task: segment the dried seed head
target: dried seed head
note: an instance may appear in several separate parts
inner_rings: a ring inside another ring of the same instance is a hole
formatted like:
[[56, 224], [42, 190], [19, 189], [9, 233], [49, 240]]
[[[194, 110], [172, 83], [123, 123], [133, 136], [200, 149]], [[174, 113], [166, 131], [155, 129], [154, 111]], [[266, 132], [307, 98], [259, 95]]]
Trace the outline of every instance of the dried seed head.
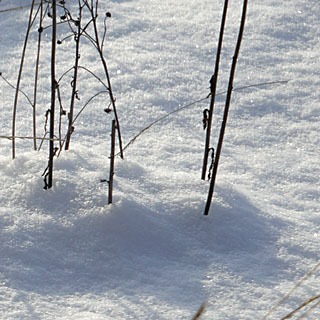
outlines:
[[39, 33], [42, 33], [43, 32], [43, 28], [41, 26], [38, 30]]
[[111, 13], [110, 12], [106, 12], [106, 17], [111, 18]]
[[58, 39], [57, 44], [61, 45], [63, 43], [61, 42], [63, 41], [59, 40]]

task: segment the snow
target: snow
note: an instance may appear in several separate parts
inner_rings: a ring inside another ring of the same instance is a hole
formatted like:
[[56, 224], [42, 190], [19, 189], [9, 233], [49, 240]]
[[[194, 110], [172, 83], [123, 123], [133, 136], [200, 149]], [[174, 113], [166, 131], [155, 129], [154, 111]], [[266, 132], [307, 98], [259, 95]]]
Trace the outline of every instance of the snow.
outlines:
[[[125, 160], [115, 159], [114, 204], [107, 206], [107, 185], [99, 181], [108, 177], [111, 115], [104, 114], [107, 96], [101, 94], [83, 112], [76, 123], [70, 149], [54, 161], [54, 188], [45, 192], [42, 174], [47, 165], [47, 144], [35, 153], [31, 140], [17, 140], [16, 160], [11, 160], [11, 141], [0, 138], [0, 257], [0, 309], [3, 319], [191, 319], [203, 302], [207, 304], [202, 319], [260, 319], [319, 262], [320, 212], [319, 100], [320, 23], [319, 2], [314, 0], [266, 1], [249, 1], [247, 21], [235, 77], [235, 87], [281, 80], [290, 80], [284, 84], [266, 85], [233, 92], [230, 111], [211, 210], [208, 217], [202, 216], [209, 184], [200, 179], [205, 135], [202, 129], [202, 112], [210, 103], [205, 100], [170, 116], [145, 131], [125, 152]], [[100, 3], [101, 12], [111, 11], [105, 50], [125, 144], [151, 122], [184, 105], [207, 96], [213, 68], [223, 1], [115, 0]], [[29, 10], [25, 9], [0, 13], [0, 73], [12, 83], [16, 82]], [[225, 92], [238, 29], [242, 1], [232, 0], [229, 9], [217, 92]], [[44, 33], [40, 78], [40, 99], [37, 111], [38, 135], [42, 136], [46, 110], [50, 107], [49, 77], [50, 30]], [[280, 319], [320, 291], [319, 268], [267, 319]], [[14, 91], [0, 78], [1, 136], [10, 136]], [[37, 31], [31, 32], [22, 81], [22, 89], [32, 97]], [[17, 121], [17, 136], [32, 136], [32, 109], [24, 97], [20, 94]], [[80, 70], [78, 110], [95, 93], [104, 89], [93, 77]], [[59, 78], [73, 63], [73, 40], [69, 39], [58, 48], [57, 71]], [[97, 54], [88, 41], [83, 41], [81, 63], [103, 78], [103, 72]], [[212, 138], [213, 144], [217, 140], [225, 99], [223, 94], [217, 97]], [[1, 0], [0, 10], [26, 5], [32, 1]], [[70, 96], [70, 75], [62, 79], [61, 86], [67, 108]], [[308, 314], [308, 319], [320, 319], [319, 305]], [[67, 28], [61, 27], [59, 37], [63, 38]]]

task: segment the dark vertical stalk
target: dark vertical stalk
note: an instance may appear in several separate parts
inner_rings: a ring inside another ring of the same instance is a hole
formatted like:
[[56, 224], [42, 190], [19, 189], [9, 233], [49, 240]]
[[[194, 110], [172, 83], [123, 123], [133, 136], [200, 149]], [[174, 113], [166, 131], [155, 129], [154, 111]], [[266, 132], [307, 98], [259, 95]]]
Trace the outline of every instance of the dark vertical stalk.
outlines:
[[226, 126], [230, 104], [233, 87], [233, 83], [236, 66], [241, 44], [245, 24], [247, 8], [247, 0], [244, 0], [243, 5], [242, 14], [237, 42], [231, 68], [230, 74], [227, 94], [225, 106], [223, 119], [221, 127], [217, 150], [215, 157], [213, 170], [206, 204], [205, 208], [204, 215], [208, 215], [212, 199], [216, 177], [223, 141]]
[[24, 62], [25, 55], [28, 41], [30, 31], [32, 23], [33, 10], [34, 8], [35, 0], [33, 0], [31, 6], [28, 24], [24, 43], [21, 60], [20, 65], [17, 82], [13, 109], [12, 131], [12, 158], [15, 159], [15, 149], [16, 121], [17, 108], [19, 92], [20, 90], [20, 85], [22, 74]]
[[41, 46], [42, 30], [43, 10], [43, 0], [41, 0], [40, 5], [40, 20], [38, 32], [38, 43], [37, 54], [36, 63], [35, 78], [33, 106], [33, 136], [34, 150], [37, 150], [37, 143], [36, 139], [37, 135], [36, 116], [37, 98], [38, 80], [39, 70], [40, 52]]
[[95, 41], [96, 47], [100, 57], [101, 62], [102, 62], [106, 77], [108, 85], [108, 90], [110, 99], [114, 114], [116, 122], [116, 129], [118, 133], [119, 146], [120, 150], [120, 156], [122, 159], [124, 158], [123, 153], [122, 141], [120, 129], [120, 125], [117, 112], [115, 100], [112, 89], [111, 82], [110, 78], [106, 61], [104, 57], [101, 44], [99, 40], [98, 30], [97, 25], [96, 18], [97, 20], [98, 1], [96, 1], [95, 12], [94, 9], [93, 0], [91, 2], [91, 7], [89, 6], [87, 2], [86, 3], [86, 4], [90, 11], [93, 23], [94, 32], [95, 36]]
[[211, 86], [210, 88], [211, 92], [211, 96], [210, 107], [208, 111], [208, 119], [206, 125], [207, 125], [206, 136], [204, 155], [203, 161], [202, 174], [201, 179], [204, 180], [206, 179], [206, 172], [208, 163], [208, 159], [210, 147], [210, 142], [212, 122], [216, 92], [216, 90], [218, 79], [219, 68], [221, 52], [224, 33], [225, 23], [227, 14], [228, 4], [228, 0], [225, 0], [222, 17], [221, 21], [220, 32], [216, 57], [214, 73], [210, 81]]
[[81, 24], [82, 16], [82, 7], [80, 1], [78, 1], [79, 7], [79, 19], [77, 25], [77, 33], [75, 36], [76, 47], [75, 50], [75, 61], [73, 78], [72, 85], [72, 91], [71, 98], [70, 107], [68, 115], [68, 120], [69, 120], [65, 146], [65, 150], [68, 150], [72, 133], [73, 133], [73, 124], [74, 108], [75, 100], [77, 93], [77, 87], [78, 69], [80, 56], [79, 52], [80, 48]]
[[53, 180], [53, 159], [55, 154], [54, 143], [54, 132], [55, 112], [55, 108], [56, 86], [55, 71], [56, 49], [56, 24], [57, 20], [56, 9], [56, 0], [52, 0], [52, 40], [51, 63], [51, 98], [50, 121], [50, 131], [49, 154], [48, 177], [47, 188], [51, 188]]
[[57, 91], [57, 97], [59, 104], [60, 108], [59, 117], [59, 130], [58, 128], [59, 134], [59, 139], [58, 137], [59, 143], [59, 149], [61, 150], [63, 145], [62, 138], [62, 118], [66, 113], [64, 109], [63, 110], [62, 98], [60, 93], [60, 89], [58, 83], [56, 87]]
[[114, 168], [115, 150], [115, 139], [116, 121], [114, 120], [112, 120], [112, 124], [111, 141], [111, 145], [110, 164], [109, 179], [108, 183], [109, 187], [108, 194], [108, 204], [110, 204], [112, 203], [113, 195], [113, 184]]

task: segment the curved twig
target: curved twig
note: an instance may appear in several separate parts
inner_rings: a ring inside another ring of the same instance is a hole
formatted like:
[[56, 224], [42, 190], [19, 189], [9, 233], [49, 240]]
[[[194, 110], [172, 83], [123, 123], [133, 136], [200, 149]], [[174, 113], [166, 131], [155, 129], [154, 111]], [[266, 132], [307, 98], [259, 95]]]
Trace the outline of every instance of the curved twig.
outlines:
[[[124, 146], [123, 151], [125, 151], [130, 145], [134, 143], [137, 138], [154, 125], [160, 122], [175, 113], [179, 112], [196, 104], [206, 100], [211, 96], [211, 93], [205, 97], [198, 100], [192, 102], [176, 109], [155, 120], [152, 122], [146, 127], [140, 131]], [[234, 88], [233, 91], [240, 91], [245, 89], [257, 87], [266, 85], [279, 84], [284, 84], [289, 82], [291, 80], [278, 80], [280, 81], [265, 82]], [[224, 91], [216, 94], [216, 96], [220, 96], [225, 94], [228, 92]], [[118, 156], [119, 154], [120, 153], [116, 154]]]
[[[18, 90], [23, 94], [31, 106], [32, 108], [33, 106], [33, 104], [31, 100], [28, 96], [23, 90], [19, 88]], [[17, 88], [13, 85], [4, 77], [3, 77], [2, 73], [0, 73], [0, 77], [13, 89], [16, 90]]]
[[[104, 93], [108, 93], [108, 91], [100, 91], [94, 95], [89, 99], [88, 100], [80, 110], [76, 116], [74, 118], [72, 122], [71, 127], [67, 130], [73, 130], [73, 126], [76, 121], [87, 106], [93, 99], [99, 95]], [[62, 141], [61, 149], [59, 151], [58, 156], [59, 156], [61, 152], [67, 137], [68, 132], [65, 137]]]
[[98, 0], [96, 0], [95, 5], [95, 11], [94, 9], [93, 0], [91, 0], [91, 6], [89, 5], [87, 1], [85, 1], [86, 5], [88, 8], [90, 12], [92, 18], [94, 34], [94, 42], [96, 43], [96, 47], [100, 57], [101, 63], [102, 63], [105, 74], [107, 80], [109, 97], [111, 102], [116, 122], [116, 129], [118, 134], [118, 138], [120, 153], [120, 157], [123, 158], [123, 151], [121, 134], [120, 125], [119, 119], [116, 106], [116, 100], [114, 97], [112, 89], [110, 76], [109, 74], [108, 67], [101, 48], [101, 44], [99, 39], [97, 23], [98, 9]]
[[25, 38], [20, 65], [17, 82], [16, 86], [16, 90], [13, 109], [12, 128], [12, 138], [13, 136], [12, 143], [12, 159], [16, 158], [15, 157], [15, 141], [14, 136], [15, 138], [16, 120], [17, 108], [18, 102], [18, 98], [20, 90], [20, 85], [22, 74], [24, 62], [25, 55], [28, 41], [30, 31], [32, 23], [33, 11], [35, 3], [35, 0], [32, 1], [32, 2], [30, 11], [28, 24]]

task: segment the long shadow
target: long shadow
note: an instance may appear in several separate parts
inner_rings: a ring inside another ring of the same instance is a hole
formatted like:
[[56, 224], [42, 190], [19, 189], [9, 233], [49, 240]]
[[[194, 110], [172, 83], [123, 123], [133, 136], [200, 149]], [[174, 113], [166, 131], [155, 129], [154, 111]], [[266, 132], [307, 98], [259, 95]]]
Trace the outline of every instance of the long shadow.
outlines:
[[[158, 213], [131, 200], [122, 199], [109, 208], [99, 206], [86, 212], [70, 215], [69, 220], [63, 220], [58, 212], [52, 212], [50, 217], [36, 227], [21, 230], [13, 238], [15, 242], [14, 246], [5, 245], [2, 249], [2, 273], [7, 286], [19, 292], [53, 296], [82, 295], [86, 294], [109, 296], [117, 303], [135, 302], [140, 296], [148, 296], [160, 301], [164, 301], [172, 306], [176, 305], [194, 311], [205, 299], [208, 293], [203, 287], [203, 281], [212, 268], [219, 270], [227, 270], [249, 282], [254, 280], [264, 287], [279, 278], [285, 267], [281, 261], [277, 259], [277, 241], [280, 229], [286, 227], [282, 221], [268, 216], [257, 208], [242, 194], [232, 189], [217, 187], [217, 193], [223, 195], [223, 202], [214, 202], [209, 217], [200, 216], [201, 207], [193, 207], [183, 212]], [[140, 307], [144, 310], [151, 307], [146, 305]], [[54, 219], [56, 213], [60, 218]]]
[[212, 209], [208, 220], [201, 226], [202, 234], [201, 238], [206, 245], [206, 249], [213, 252], [213, 261], [220, 263], [219, 261], [233, 273], [243, 278], [244, 280], [253, 281], [262, 285], [269, 285], [274, 282], [277, 283], [281, 277], [288, 277], [285, 273], [287, 267], [282, 260], [277, 257], [279, 248], [278, 241], [281, 235], [281, 230], [285, 230], [289, 227], [288, 223], [263, 211], [255, 206], [245, 195], [233, 188], [223, 187], [217, 187], [217, 198], [221, 199], [213, 203]]

